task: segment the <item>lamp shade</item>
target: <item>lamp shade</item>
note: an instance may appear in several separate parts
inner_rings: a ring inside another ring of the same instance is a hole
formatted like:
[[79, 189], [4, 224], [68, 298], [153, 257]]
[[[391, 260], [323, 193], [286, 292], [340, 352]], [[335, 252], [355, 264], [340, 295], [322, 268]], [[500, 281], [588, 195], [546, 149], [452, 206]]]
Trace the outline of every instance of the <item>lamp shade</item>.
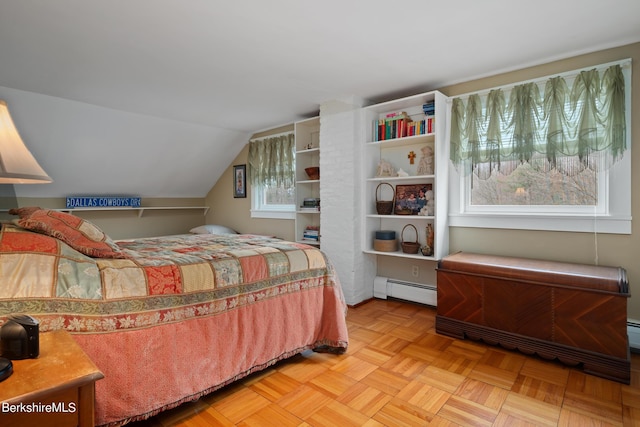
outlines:
[[5, 101], [0, 99], [0, 184], [49, 183], [53, 181], [41, 167], [31, 153], [22, 140], [14, 124]]

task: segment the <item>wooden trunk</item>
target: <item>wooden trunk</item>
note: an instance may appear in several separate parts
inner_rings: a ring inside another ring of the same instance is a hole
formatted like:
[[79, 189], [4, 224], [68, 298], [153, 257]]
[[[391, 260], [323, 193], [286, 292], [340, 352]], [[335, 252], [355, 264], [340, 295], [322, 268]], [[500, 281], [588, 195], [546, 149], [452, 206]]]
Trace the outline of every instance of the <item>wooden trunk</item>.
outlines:
[[466, 253], [456, 253], [441, 259], [437, 269], [437, 303], [436, 332], [454, 337], [475, 339], [551, 359], [557, 359], [566, 364], [581, 365], [585, 372], [628, 384], [630, 380], [630, 353], [627, 332], [627, 311], [628, 285], [625, 269], [618, 267], [606, 267]]

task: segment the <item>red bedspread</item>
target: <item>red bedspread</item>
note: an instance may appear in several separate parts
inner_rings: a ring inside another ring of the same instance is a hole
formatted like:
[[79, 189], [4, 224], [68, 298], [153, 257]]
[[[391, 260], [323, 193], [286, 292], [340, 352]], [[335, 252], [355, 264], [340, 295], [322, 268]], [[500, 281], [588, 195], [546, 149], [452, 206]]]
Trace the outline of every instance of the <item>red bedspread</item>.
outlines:
[[348, 338], [345, 320], [345, 304], [339, 283], [331, 264], [321, 251], [309, 246], [258, 236], [185, 235], [117, 242], [127, 255], [126, 259], [94, 259], [76, 252], [61, 241], [5, 225], [0, 242], [0, 280], [7, 285], [0, 289], [0, 320], [9, 313], [28, 313], [39, 320], [41, 331], [64, 328], [70, 332], [106, 376], [96, 384], [96, 421], [98, 425], [116, 425], [127, 421], [145, 418], [186, 401], [195, 399], [233, 381], [307, 349], [340, 353], [346, 350]]

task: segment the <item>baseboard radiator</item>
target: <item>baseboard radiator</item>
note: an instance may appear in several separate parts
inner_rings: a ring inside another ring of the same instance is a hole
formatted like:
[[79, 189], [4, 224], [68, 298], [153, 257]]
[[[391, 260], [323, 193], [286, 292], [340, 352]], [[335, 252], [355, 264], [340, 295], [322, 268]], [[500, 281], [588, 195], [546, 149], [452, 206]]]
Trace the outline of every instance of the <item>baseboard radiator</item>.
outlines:
[[435, 285], [428, 285], [402, 281], [386, 277], [376, 276], [374, 280], [374, 297], [382, 299], [393, 298], [429, 305], [435, 307], [437, 304], [437, 289]]
[[627, 332], [629, 340], [629, 345], [632, 351], [636, 353], [640, 353], [640, 322], [635, 320], [628, 320], [627, 327]]

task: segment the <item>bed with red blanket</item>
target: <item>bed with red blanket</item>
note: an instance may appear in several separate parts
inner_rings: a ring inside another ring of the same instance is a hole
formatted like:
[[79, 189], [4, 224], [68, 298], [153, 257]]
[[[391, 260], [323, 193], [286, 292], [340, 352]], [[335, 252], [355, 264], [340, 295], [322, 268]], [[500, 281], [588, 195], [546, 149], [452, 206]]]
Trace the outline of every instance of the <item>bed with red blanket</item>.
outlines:
[[308, 349], [338, 353], [346, 351], [348, 340], [345, 318], [346, 307], [338, 280], [330, 262], [321, 251], [313, 247], [262, 236], [191, 234], [114, 242], [93, 225], [72, 215], [44, 209], [15, 211], [21, 218], [13, 224], [3, 224], [0, 238], [0, 324], [12, 313], [26, 313], [38, 319], [41, 333], [62, 328], [69, 331], [106, 377], [96, 383], [96, 425], [117, 425], [146, 418], [190, 400], [194, 400], [240, 378]]

